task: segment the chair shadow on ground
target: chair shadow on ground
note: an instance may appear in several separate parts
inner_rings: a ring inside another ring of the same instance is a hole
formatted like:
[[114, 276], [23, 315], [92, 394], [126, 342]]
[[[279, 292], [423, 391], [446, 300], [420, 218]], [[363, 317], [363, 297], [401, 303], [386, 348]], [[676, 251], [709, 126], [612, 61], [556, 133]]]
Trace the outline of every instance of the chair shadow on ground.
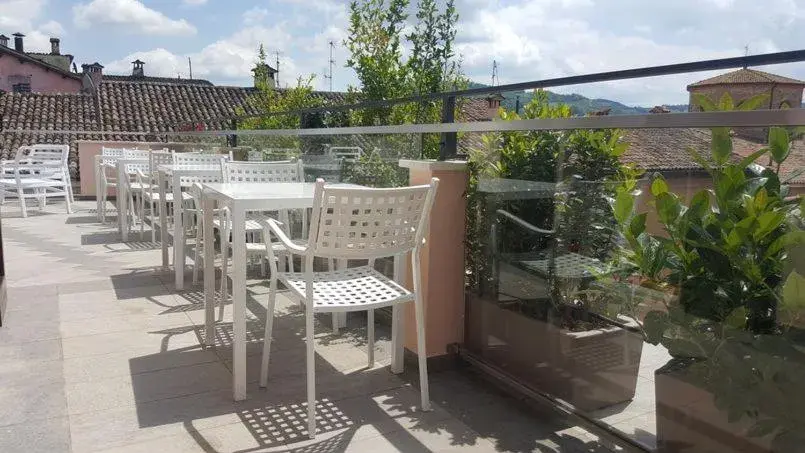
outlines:
[[[417, 373], [409, 368], [403, 375], [393, 376], [386, 367], [340, 370], [317, 350], [317, 440], [309, 440], [307, 435], [303, 327], [305, 317], [296, 304], [288, 305], [276, 318], [268, 389], [259, 389], [257, 385], [266, 308], [253, 297], [248, 297], [247, 341], [248, 397], [247, 401], [233, 402], [231, 395], [231, 382], [226, 382], [216, 391], [157, 401], [151, 399], [154, 383], [139, 371], [157, 369], [166, 362], [177, 363], [196, 363], [195, 355], [213, 350], [223, 364], [231, 370], [232, 322], [216, 322], [214, 346], [204, 346], [204, 326], [194, 324], [150, 332], [164, 337], [162, 352], [131, 359], [132, 383], [140, 429], [180, 422], [192, 440], [206, 452], [219, 453], [216, 428], [231, 431], [220, 438], [232, 440], [232, 431], [239, 435], [236, 445], [248, 444], [252, 446], [234, 449], [240, 452], [273, 451], [307, 453], [343, 452], [354, 442], [381, 435], [390, 447], [403, 452], [431, 451], [418, 439], [417, 432], [444, 435], [454, 448], [474, 446], [481, 438], [491, 440], [498, 450], [521, 453], [532, 452], [602, 453], [612, 451], [602, 443], [556, 433], [572, 426], [554, 416], [536, 414], [522, 402], [504, 395], [463, 369], [431, 374], [431, 400], [438, 405], [434, 412], [425, 413], [419, 410]], [[199, 346], [168, 351], [171, 337], [192, 332], [198, 338]], [[181, 293], [188, 301], [180, 311], [203, 310], [203, 291]], [[359, 349], [360, 327], [342, 329], [342, 340]], [[229, 425], [212, 427], [204, 420], [234, 415]], [[330, 329], [329, 318], [317, 319], [317, 335]], [[361, 428], [368, 425], [374, 428], [368, 437]], [[558, 449], [547, 444], [559, 444]], [[163, 313], [176, 313], [170, 309]]]

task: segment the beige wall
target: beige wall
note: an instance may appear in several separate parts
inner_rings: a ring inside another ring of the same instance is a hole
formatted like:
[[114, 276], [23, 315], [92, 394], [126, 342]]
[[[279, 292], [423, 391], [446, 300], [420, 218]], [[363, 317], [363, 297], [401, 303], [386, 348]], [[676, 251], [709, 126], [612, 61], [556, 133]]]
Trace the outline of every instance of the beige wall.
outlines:
[[[79, 194], [82, 196], [95, 196], [95, 185], [94, 162], [95, 156], [101, 154], [101, 149], [105, 147], [112, 148], [129, 148], [155, 150], [166, 148], [180, 152], [190, 151], [194, 148], [198, 148], [203, 145], [192, 143], [133, 142], [115, 141], [80, 141], [76, 141], [78, 153], [80, 187]], [[114, 194], [113, 190], [110, 195]]]
[[[670, 191], [682, 197], [685, 201], [689, 201], [695, 194], [701, 190], [712, 188], [712, 183], [709, 176], [700, 172], [680, 173], [675, 173], [667, 172], [663, 174], [669, 187]], [[652, 198], [650, 194], [648, 181], [642, 186], [642, 194], [637, 203], [636, 212], [648, 212], [647, 221], [647, 231], [652, 234], [662, 234], [663, 230], [657, 218], [656, 212], [654, 208], [651, 204]]]

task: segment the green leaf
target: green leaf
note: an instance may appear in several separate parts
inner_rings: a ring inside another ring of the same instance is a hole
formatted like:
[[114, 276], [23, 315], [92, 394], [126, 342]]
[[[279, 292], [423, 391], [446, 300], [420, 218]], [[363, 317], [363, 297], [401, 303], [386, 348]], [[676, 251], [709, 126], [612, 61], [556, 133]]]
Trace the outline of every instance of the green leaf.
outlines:
[[764, 255], [764, 259], [768, 259], [778, 253], [785, 248], [797, 245], [805, 245], [805, 231], [801, 230], [789, 232], [775, 240], [769, 247]]
[[630, 231], [633, 236], [637, 237], [645, 231], [647, 213], [642, 213], [635, 216], [632, 220], [630, 224]]
[[634, 198], [631, 193], [624, 191], [619, 191], [616, 197], [614, 205], [614, 215], [619, 224], [624, 224], [631, 214], [634, 206]]
[[734, 110], [734, 105], [733, 100], [729, 92], [725, 92], [722, 96], [719, 101], [718, 109], [721, 111], [730, 111]]
[[710, 206], [709, 196], [707, 190], [701, 190], [694, 195], [691, 199], [687, 215], [691, 218], [700, 218], [706, 213]]
[[779, 164], [786, 160], [790, 151], [790, 139], [788, 131], [786, 129], [779, 127], [771, 127], [769, 133], [769, 149], [774, 161]]
[[679, 216], [681, 209], [678, 199], [671, 193], [665, 192], [656, 197], [656, 203], [658, 216], [663, 224], [667, 226], [671, 225]]
[[728, 160], [732, 153], [733, 145], [729, 128], [725, 127], [712, 128], [712, 141], [711, 146], [714, 162], [718, 165], [724, 165]]
[[805, 309], [805, 278], [793, 270], [789, 275], [783, 287], [783, 303], [782, 305], [784, 309], [795, 311]]
[[741, 306], [732, 311], [732, 312], [724, 321], [726, 325], [734, 329], [744, 329], [746, 325], [747, 310], [746, 307]]
[[756, 161], [759, 158], [768, 152], [768, 148], [763, 148], [743, 158], [739, 164], [740, 167], [745, 168]]
[[678, 338], [670, 340], [663, 344], [668, 347], [668, 352], [674, 357], [684, 357], [703, 358], [705, 355], [697, 343], [687, 339]]
[[758, 228], [753, 233], [753, 238], [757, 241], [761, 239], [779, 227], [785, 221], [785, 215], [783, 212], [765, 212], [757, 218]]
[[669, 188], [666, 182], [663, 177], [658, 175], [653, 181], [651, 185], [650, 192], [651, 190], [652, 195], [657, 196], [661, 194], [661, 193], [665, 193], [669, 192]]
[[701, 108], [705, 112], [716, 111], [719, 109], [710, 97], [700, 93], [692, 93], [693, 105]]
[[744, 100], [738, 103], [735, 110], [744, 111], [748, 111], [755, 110], [759, 107], [767, 103], [770, 95], [764, 94], [759, 94]]

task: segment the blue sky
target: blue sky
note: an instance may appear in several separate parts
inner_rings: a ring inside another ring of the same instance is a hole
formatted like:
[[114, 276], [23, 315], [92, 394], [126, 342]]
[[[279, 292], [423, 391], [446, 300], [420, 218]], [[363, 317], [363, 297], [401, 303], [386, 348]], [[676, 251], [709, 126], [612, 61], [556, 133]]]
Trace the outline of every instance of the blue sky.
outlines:
[[[651, 65], [742, 55], [747, 44], [751, 54], [805, 48], [805, 0], [456, 0], [460, 18], [457, 46], [462, 56], [464, 70], [473, 80], [489, 83], [493, 58], [499, 62], [502, 83]], [[49, 50], [48, 37], [60, 36], [62, 52], [74, 54], [78, 64], [99, 61], [108, 73], [127, 74], [135, 57], [145, 61], [147, 75], [188, 77], [187, 58], [192, 58], [194, 77], [209, 79], [217, 84], [248, 85], [257, 46], [262, 42], [269, 51], [280, 50], [281, 83], [292, 82], [298, 75], [318, 74], [315, 82], [320, 89], [328, 85], [322, 75], [328, 63], [328, 40], [336, 41], [334, 77], [335, 90], [357, 83], [351, 70], [344, 67], [347, 56], [341, 44], [347, 33], [347, 1], [339, 0], [0, 0], [0, 32], [9, 35], [19, 30], [26, 34], [26, 50]], [[560, 92], [578, 92], [588, 96], [609, 98], [633, 105], [648, 105], [686, 102], [685, 85], [713, 74], [696, 74], [562, 88]], [[785, 75], [805, 79], [805, 63], [762, 68]]]

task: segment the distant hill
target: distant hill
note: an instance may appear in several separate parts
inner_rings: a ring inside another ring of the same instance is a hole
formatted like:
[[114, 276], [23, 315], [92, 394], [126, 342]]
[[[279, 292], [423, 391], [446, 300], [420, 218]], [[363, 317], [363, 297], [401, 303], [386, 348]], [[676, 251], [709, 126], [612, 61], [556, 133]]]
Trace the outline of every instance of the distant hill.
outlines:
[[[647, 107], [633, 107], [625, 105], [619, 102], [606, 99], [594, 99], [588, 98], [579, 94], [558, 94], [547, 90], [549, 102], [554, 103], [563, 103], [569, 105], [574, 115], [583, 115], [593, 111], [597, 111], [608, 108], [611, 109], [610, 115], [643, 114], [648, 113], [653, 106]], [[533, 97], [533, 93], [524, 91], [512, 91], [501, 93], [505, 98], [501, 105], [509, 110], [515, 110], [518, 96], [520, 108], [531, 101]], [[673, 112], [685, 112], [689, 109], [687, 104], [680, 104], [676, 105], [664, 105]], [[470, 82], [470, 88], [475, 88], [488, 87], [488, 85]]]

